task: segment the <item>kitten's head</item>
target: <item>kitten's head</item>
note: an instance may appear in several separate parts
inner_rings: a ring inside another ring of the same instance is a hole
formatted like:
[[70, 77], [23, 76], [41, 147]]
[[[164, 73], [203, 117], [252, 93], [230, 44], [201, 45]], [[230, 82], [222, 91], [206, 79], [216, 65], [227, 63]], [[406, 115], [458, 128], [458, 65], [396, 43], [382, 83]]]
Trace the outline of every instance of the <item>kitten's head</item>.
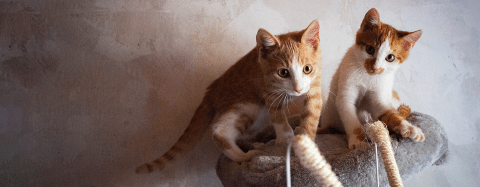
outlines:
[[287, 94], [290, 96], [299, 96], [305, 94], [311, 88], [313, 80], [320, 77], [321, 69], [319, 42], [319, 23], [315, 19], [306, 29], [298, 32], [293, 32], [281, 35], [275, 36], [263, 29], [259, 29], [256, 37], [258, 54], [259, 54], [258, 60], [261, 66], [264, 78], [270, 87], [268, 90]]
[[391, 26], [380, 21], [379, 14], [375, 8], [372, 8], [366, 13], [361, 25], [361, 27], [358, 31], [356, 37], [356, 45], [360, 50], [360, 54], [357, 54], [357, 58], [364, 58], [362, 61], [366, 71], [371, 75], [380, 74], [387, 72], [395, 71], [398, 67], [401, 64], [409, 57], [410, 49], [414, 46], [416, 41], [420, 38], [423, 31], [419, 30], [411, 32], [397, 30]]

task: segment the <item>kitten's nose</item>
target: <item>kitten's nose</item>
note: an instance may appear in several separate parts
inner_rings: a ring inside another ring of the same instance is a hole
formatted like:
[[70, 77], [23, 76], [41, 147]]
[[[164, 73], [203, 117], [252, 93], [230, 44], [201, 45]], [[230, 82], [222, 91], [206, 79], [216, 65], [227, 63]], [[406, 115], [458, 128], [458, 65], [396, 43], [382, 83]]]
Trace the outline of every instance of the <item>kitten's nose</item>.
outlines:
[[300, 92], [304, 89], [296, 89], [294, 90], [298, 93], [302, 93]]
[[375, 68], [374, 71], [375, 74], [382, 74], [384, 71], [384, 69], [382, 68]]

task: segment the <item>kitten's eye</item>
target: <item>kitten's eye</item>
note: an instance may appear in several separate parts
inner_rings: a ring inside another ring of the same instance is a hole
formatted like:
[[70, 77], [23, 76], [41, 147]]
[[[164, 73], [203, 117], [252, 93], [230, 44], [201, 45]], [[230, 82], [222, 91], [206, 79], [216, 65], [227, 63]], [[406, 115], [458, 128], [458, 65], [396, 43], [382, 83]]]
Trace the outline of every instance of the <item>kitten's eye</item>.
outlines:
[[285, 78], [289, 76], [289, 71], [286, 69], [281, 69], [278, 71], [278, 75], [281, 77]]
[[303, 71], [305, 74], [309, 74], [313, 71], [313, 67], [309, 64], [305, 66], [303, 70]]
[[371, 55], [373, 55], [375, 52], [375, 48], [373, 46], [369, 45], [367, 45], [366, 48], [366, 52]]
[[395, 55], [391, 54], [387, 55], [388, 56], [384, 59], [389, 62], [393, 62], [395, 59]]

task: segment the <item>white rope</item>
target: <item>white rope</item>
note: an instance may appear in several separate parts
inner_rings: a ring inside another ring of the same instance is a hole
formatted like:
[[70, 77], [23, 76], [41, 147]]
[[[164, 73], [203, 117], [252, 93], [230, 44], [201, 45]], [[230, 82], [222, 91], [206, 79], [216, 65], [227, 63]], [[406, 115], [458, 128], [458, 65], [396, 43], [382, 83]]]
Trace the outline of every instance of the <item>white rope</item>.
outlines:
[[291, 187], [291, 178], [290, 159], [290, 155], [292, 143], [291, 141], [288, 145], [287, 149], [286, 160], [286, 177], [287, 187]]
[[323, 183], [324, 186], [333, 187], [340, 187], [343, 185], [339, 182], [338, 178], [332, 170], [330, 164], [328, 164], [323, 156], [320, 152], [317, 146], [311, 139], [308, 135], [302, 134], [304, 135], [297, 135], [295, 138], [293, 149], [294, 147], [295, 154], [299, 159], [303, 167], [310, 171], [310, 172], [319, 183]]
[[378, 156], [378, 154], [377, 143], [373, 144], [375, 145], [375, 151], [376, 167], [376, 173], [377, 187], [380, 187], [379, 176], [379, 164], [378, 159], [379, 161]]
[[[376, 169], [376, 177], [377, 187], [380, 187], [380, 183], [379, 178], [380, 180], [379, 173], [379, 165], [378, 150], [378, 146], [376, 142], [374, 142], [375, 149], [375, 153]], [[366, 123], [364, 124], [372, 124], [374, 122], [370, 114], [366, 113], [365, 114], [365, 119]]]
[[375, 123], [367, 124], [366, 127], [366, 132], [372, 141], [378, 144], [380, 148], [381, 154], [387, 175], [388, 180], [391, 187], [403, 187], [403, 183], [401, 177], [399, 173], [398, 166], [394, 157], [394, 154], [390, 139], [389, 132], [386, 128], [384, 123], [380, 121], [376, 121]]
[[[339, 181], [337, 176], [333, 172], [330, 165], [326, 162], [325, 158], [321, 154], [316, 144], [312, 141], [308, 135], [297, 135], [293, 143], [293, 147], [296, 155], [299, 159], [303, 167], [310, 171], [310, 172], [319, 183], [323, 183], [324, 186], [341, 187], [342, 185]], [[375, 144], [376, 172], [377, 186], [380, 186], [379, 178], [379, 161], [377, 144], [380, 148], [381, 154], [389, 182], [390, 186], [395, 187], [403, 187], [403, 183], [401, 179], [394, 155], [392, 145], [391, 145], [389, 133], [382, 121], [376, 121], [378, 122], [366, 124], [366, 133]], [[287, 148], [286, 161], [287, 187], [291, 187], [290, 155], [292, 144], [290, 142]]]

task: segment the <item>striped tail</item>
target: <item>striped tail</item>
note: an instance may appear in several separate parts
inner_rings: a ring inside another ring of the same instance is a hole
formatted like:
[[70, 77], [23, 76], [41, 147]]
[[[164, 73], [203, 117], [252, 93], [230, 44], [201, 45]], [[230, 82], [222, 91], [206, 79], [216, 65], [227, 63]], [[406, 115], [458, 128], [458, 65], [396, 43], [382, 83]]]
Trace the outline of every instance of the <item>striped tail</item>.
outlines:
[[214, 115], [214, 111], [211, 105], [204, 98], [202, 102], [196, 111], [188, 126], [182, 135], [174, 145], [163, 155], [159, 158], [149, 163], [146, 163], [138, 167], [135, 171], [137, 174], [144, 173], [149, 173], [156, 170], [161, 170], [165, 167], [167, 163], [173, 161], [178, 154], [184, 150], [188, 149], [198, 143], [203, 136], [207, 129], [210, 125]]

